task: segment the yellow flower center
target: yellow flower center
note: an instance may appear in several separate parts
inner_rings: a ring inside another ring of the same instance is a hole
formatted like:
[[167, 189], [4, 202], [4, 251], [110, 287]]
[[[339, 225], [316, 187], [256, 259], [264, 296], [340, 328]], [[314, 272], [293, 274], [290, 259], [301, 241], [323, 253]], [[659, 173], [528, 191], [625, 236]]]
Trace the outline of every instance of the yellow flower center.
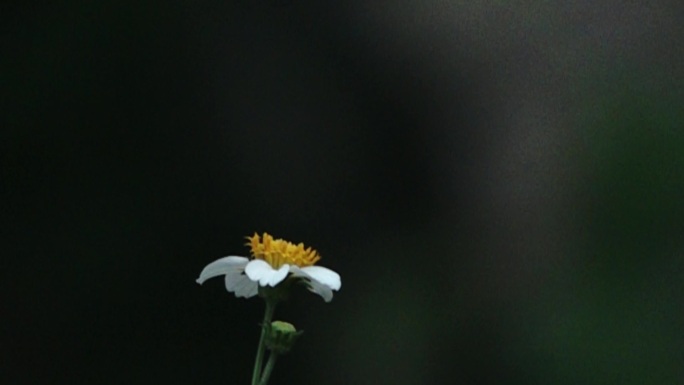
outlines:
[[264, 233], [262, 238], [256, 233], [251, 237], [246, 238], [250, 241], [246, 244], [251, 247], [251, 254], [256, 259], [261, 259], [269, 263], [275, 270], [285, 264], [294, 265], [301, 267], [314, 265], [320, 258], [318, 253], [310, 247], [305, 248], [303, 243], [296, 244], [280, 239], [274, 239], [271, 235]]

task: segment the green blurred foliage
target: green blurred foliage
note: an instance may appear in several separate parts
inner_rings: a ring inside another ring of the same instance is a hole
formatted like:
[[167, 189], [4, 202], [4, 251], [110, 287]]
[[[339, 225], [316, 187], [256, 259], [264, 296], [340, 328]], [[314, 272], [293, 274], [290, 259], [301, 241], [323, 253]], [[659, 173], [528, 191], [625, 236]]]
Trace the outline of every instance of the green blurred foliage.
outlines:
[[568, 255], [571, 262], [556, 272], [558, 279], [543, 301], [535, 306], [535, 320], [528, 330], [532, 356], [527, 364], [535, 367], [541, 383], [578, 384], [676, 384], [683, 378], [681, 364], [684, 352], [680, 330], [683, 286], [681, 277], [683, 271], [684, 197], [684, 116], [681, 89], [667, 79], [659, 80], [652, 74], [617, 74], [606, 83], [606, 89], [589, 92], [580, 119], [581, 144], [573, 154], [573, 161], [578, 163], [581, 176], [576, 187], [575, 223], [578, 232], [569, 238], [575, 243]]
[[618, 251], [623, 259], [638, 267], [640, 261], [648, 262], [666, 248], [681, 246], [681, 231], [684, 226], [684, 204], [682, 197], [684, 186], [684, 112], [681, 92], [668, 83], [659, 87], [627, 87], [600, 101], [595, 108], [601, 113], [586, 126], [586, 146], [585, 169], [589, 175], [587, 187], [589, 202], [586, 212], [586, 229], [593, 242], [603, 246], [606, 256]]

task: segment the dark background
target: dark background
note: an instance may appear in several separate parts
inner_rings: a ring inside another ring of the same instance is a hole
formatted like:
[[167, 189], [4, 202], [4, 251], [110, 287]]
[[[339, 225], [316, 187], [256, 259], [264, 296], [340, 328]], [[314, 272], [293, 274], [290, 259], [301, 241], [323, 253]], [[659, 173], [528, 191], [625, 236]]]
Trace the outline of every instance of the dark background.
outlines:
[[306, 331], [296, 349], [277, 364], [271, 383], [380, 384], [680, 384], [684, 377], [683, 297], [684, 249], [683, 5], [662, 0], [634, 6], [615, 1], [577, 1], [564, 6], [540, 1], [480, 2], [369, 2], [223, 1], [19, 3], [0, 6], [0, 80], [2, 256], [0, 268], [0, 382], [10, 384], [248, 384], [264, 305], [258, 299], [242, 300], [226, 293], [220, 278], [199, 286], [194, 282], [204, 265], [224, 255], [247, 253], [244, 237], [258, 231], [314, 246], [323, 256], [320, 264], [341, 273], [343, 286], [330, 304], [302, 290], [276, 314]]

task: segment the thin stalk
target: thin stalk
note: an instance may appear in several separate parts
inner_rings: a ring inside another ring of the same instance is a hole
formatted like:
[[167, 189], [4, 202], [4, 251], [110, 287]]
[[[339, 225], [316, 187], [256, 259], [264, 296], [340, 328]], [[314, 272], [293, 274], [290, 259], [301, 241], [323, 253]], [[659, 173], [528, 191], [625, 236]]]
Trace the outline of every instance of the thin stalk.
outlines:
[[255, 362], [253, 373], [252, 381], [252, 385], [259, 385], [259, 380], [261, 376], [265, 347], [266, 332], [270, 326], [275, 309], [276, 302], [268, 299], [266, 301], [266, 308], [262, 325], [262, 329], [258, 347]]
[[267, 385], [270, 376], [275, 364], [278, 354], [273, 351], [272, 351], [269, 357], [269, 359], [264, 369], [260, 384], [259, 382], [259, 385]]

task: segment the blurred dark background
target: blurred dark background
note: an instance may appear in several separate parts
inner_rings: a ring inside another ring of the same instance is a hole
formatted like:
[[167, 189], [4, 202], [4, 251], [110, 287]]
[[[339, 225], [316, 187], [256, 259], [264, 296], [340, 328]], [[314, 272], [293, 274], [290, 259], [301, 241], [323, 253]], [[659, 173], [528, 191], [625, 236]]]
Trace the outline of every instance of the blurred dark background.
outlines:
[[578, 1], [563, 5], [537, 1], [483, 2], [399, 2], [227, 1], [12, 3], [0, 6], [0, 82], [2, 255], [0, 267], [0, 382], [8, 384], [248, 384], [264, 305], [258, 300], [237, 299], [225, 292], [220, 278], [199, 286], [194, 282], [204, 265], [224, 255], [247, 253], [244, 237], [258, 231], [313, 246], [324, 256], [320, 264], [340, 272], [344, 286], [329, 305], [303, 290], [276, 314], [306, 331], [297, 348], [276, 366], [271, 384], [681, 384], [684, 379], [684, 338], [681, 332], [684, 285], [684, 65], [684, 7], [681, 2], [658, 0], [642, 4], [613, 1]]

